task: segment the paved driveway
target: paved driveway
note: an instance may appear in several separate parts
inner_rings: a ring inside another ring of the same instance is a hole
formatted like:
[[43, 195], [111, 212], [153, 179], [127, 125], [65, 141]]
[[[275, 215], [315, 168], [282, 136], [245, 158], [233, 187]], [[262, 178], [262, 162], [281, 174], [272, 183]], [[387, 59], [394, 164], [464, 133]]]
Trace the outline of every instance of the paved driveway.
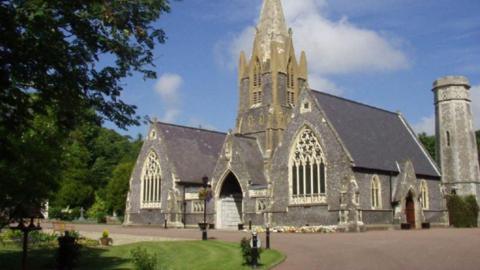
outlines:
[[[379, 269], [386, 270], [418, 270], [423, 269], [430, 270], [473, 270], [480, 269], [480, 229], [434, 229], [419, 231], [375, 231], [363, 233], [313, 234], [272, 234], [272, 247], [281, 251], [287, 255], [286, 261], [274, 269], [287, 269], [354, 270], [360, 269], [371, 270]], [[99, 237], [104, 229], [108, 229], [115, 240], [115, 234], [138, 236], [141, 240], [146, 237], [184, 239], [200, 239], [201, 235], [199, 230], [189, 229], [183, 230], [146, 227], [131, 227], [95, 225], [74, 225], [81, 232], [98, 233]], [[248, 236], [247, 232], [209, 231], [209, 236], [220, 240], [238, 242], [244, 236]]]

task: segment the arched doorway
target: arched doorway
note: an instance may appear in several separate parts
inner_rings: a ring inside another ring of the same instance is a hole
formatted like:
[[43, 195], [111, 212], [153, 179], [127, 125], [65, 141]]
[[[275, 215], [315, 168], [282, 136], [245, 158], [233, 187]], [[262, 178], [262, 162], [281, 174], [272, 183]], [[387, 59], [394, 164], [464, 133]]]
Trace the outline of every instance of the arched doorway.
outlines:
[[243, 195], [241, 187], [237, 179], [234, 174], [230, 172], [226, 177], [223, 182], [220, 190], [218, 198], [217, 215], [217, 227], [225, 229], [233, 229], [237, 228], [238, 224], [242, 223], [242, 203]]
[[410, 191], [406, 199], [405, 212], [406, 216], [406, 220], [409, 225], [410, 223], [410, 228], [415, 228], [416, 226], [415, 221], [416, 223], [415, 216], [415, 205], [413, 195], [411, 191]]

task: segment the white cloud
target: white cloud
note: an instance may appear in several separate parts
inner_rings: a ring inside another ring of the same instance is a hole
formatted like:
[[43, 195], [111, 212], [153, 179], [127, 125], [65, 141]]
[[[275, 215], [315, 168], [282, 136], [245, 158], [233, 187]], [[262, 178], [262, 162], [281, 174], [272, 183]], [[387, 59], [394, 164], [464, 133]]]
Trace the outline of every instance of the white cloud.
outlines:
[[314, 74], [309, 74], [309, 79], [308, 83], [310, 88], [324, 92], [330, 93], [336, 95], [341, 95], [344, 91], [340, 88], [333, 82], [325, 78], [320, 75], [313, 73]]
[[[328, 7], [326, 0], [284, 0], [283, 5], [288, 26], [292, 27], [295, 47], [298, 53], [302, 50], [306, 51], [310, 74], [310, 87], [328, 91], [328, 89], [322, 89], [327, 81], [332, 84], [326, 77], [329, 75], [365, 72], [392, 71], [407, 68], [409, 63], [406, 55], [395, 45], [396, 41], [377, 31], [362, 28], [357, 26], [344, 17], [337, 21], [329, 19], [324, 15]], [[240, 50], [250, 54], [255, 30], [254, 26], [250, 26], [230, 38], [228, 42], [223, 41], [217, 44], [216, 49], [217, 60], [222, 59], [219, 62], [231, 68], [236, 67]]]
[[[474, 129], [476, 130], [480, 129], [480, 85], [476, 85], [470, 89], [471, 99], [471, 106], [473, 117], [473, 121]], [[416, 133], [420, 133], [424, 132], [430, 135], [435, 135], [435, 117], [436, 116], [432, 115], [427, 117], [422, 117], [419, 122], [418, 122], [412, 126]]]
[[179, 74], [165, 73], [159, 78], [155, 84], [154, 89], [160, 96], [162, 100], [164, 108], [164, 115], [161, 120], [167, 122], [174, 122], [181, 113], [180, 106], [180, 90], [183, 83], [183, 79]]
[[429, 135], [434, 135], [435, 133], [435, 117], [436, 116], [432, 115], [427, 117], [422, 117], [418, 123], [412, 125], [412, 127], [417, 134], [423, 133], [424, 132], [428, 134]]

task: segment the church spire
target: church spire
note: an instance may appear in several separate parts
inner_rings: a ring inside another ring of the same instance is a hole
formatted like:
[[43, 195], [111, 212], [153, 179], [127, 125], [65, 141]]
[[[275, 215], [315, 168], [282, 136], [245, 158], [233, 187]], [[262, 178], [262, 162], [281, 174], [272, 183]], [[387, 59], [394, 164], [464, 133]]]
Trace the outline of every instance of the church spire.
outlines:
[[289, 36], [281, 2], [281, 0], [264, 0], [259, 23], [257, 27], [257, 36], [256, 38], [262, 54], [262, 59], [264, 62], [271, 58], [271, 48], [272, 42], [277, 42], [284, 45], [287, 41]]

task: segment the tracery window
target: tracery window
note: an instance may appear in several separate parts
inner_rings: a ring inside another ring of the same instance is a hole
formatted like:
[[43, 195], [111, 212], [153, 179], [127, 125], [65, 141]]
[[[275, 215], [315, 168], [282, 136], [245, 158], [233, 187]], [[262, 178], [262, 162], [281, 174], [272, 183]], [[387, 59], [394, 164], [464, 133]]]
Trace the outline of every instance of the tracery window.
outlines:
[[381, 207], [381, 185], [379, 177], [376, 175], [374, 176], [373, 177], [371, 183], [371, 203], [372, 209], [380, 209]]
[[424, 180], [422, 180], [420, 184], [420, 190], [422, 206], [423, 209], [429, 209], [429, 195], [427, 182]]
[[141, 188], [142, 192], [141, 199], [141, 208], [160, 208], [161, 204], [161, 172], [160, 163], [158, 157], [156, 153], [152, 151], [148, 155], [144, 165], [141, 182]]
[[312, 129], [306, 127], [299, 135], [295, 143], [290, 159], [290, 173], [291, 195], [291, 202], [295, 204], [322, 203], [326, 203], [326, 167], [324, 155], [320, 144]]

